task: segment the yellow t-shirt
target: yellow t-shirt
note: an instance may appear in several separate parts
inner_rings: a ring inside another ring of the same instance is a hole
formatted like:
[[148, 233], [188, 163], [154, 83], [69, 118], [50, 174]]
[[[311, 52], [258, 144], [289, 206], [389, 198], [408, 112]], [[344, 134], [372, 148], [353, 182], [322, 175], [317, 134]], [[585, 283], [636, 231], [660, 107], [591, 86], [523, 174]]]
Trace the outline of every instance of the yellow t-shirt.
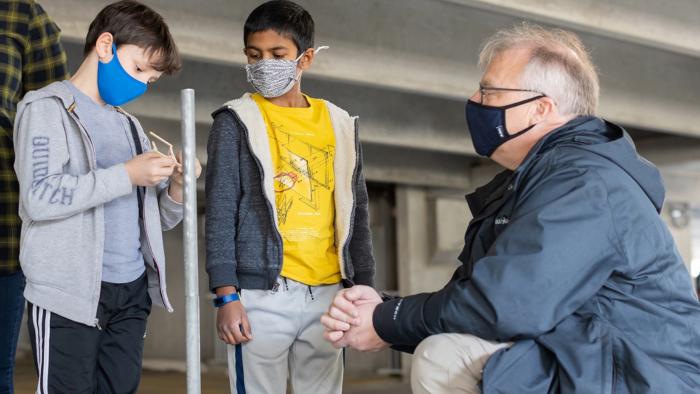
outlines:
[[335, 141], [334, 132], [327, 107], [323, 101], [305, 96], [311, 107], [303, 108], [282, 107], [274, 105], [257, 93], [252, 96], [259, 107], [266, 123], [272, 157], [278, 226], [283, 240], [284, 255], [281, 275], [311, 286], [339, 283], [341, 277], [335, 239], [334, 171]]

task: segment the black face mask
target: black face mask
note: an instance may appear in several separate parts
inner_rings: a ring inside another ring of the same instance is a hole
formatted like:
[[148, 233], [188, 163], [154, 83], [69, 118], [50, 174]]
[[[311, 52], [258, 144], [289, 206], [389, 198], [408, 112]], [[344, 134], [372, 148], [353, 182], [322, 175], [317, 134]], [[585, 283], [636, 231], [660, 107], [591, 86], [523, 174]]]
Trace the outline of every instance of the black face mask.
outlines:
[[508, 105], [498, 107], [485, 105], [469, 100], [468, 101], [465, 108], [466, 118], [473, 144], [477, 153], [483, 156], [490, 157], [497, 148], [504, 143], [530, 130], [535, 124], [513, 134], [508, 133], [506, 125], [506, 110], [515, 107], [525, 104], [546, 96], [540, 95]]

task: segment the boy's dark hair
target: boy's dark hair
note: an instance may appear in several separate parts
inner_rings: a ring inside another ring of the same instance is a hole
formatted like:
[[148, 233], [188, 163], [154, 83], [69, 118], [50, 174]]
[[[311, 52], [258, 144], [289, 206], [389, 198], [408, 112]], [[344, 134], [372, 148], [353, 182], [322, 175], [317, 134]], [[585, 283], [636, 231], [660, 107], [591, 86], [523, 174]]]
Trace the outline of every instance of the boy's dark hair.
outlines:
[[135, 45], [146, 50], [147, 57], [153, 56], [152, 66], [157, 70], [169, 75], [181, 70], [181, 59], [173, 38], [170, 33], [169, 29], [162, 16], [147, 6], [136, 1], [130, 0], [122, 0], [109, 5], [102, 9], [91, 23], [85, 40], [84, 55], [89, 54], [95, 46], [98, 38], [102, 33], [109, 32], [114, 36], [114, 41], [117, 46], [125, 44]]
[[262, 4], [253, 10], [246, 20], [244, 27], [244, 43], [247, 47], [247, 39], [250, 34], [267, 30], [272, 30], [281, 35], [291, 38], [297, 47], [299, 54], [314, 46], [314, 22], [311, 16], [303, 7], [289, 0], [273, 0]]

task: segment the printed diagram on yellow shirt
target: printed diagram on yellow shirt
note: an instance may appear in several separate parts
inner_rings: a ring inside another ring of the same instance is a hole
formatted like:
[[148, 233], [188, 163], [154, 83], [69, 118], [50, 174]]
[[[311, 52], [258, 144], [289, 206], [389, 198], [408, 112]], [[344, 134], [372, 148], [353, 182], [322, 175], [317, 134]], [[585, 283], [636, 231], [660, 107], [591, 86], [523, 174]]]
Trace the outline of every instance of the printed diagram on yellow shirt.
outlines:
[[302, 204], [312, 211], [320, 213], [320, 206], [319, 189], [323, 188], [326, 193], [333, 190], [333, 156], [335, 150], [333, 144], [320, 147], [315, 146], [296, 137], [285, 130], [283, 125], [271, 121], [270, 141], [272, 146], [276, 145], [279, 151], [278, 163], [274, 179], [279, 224], [286, 224], [288, 214], [295, 204]]
[[335, 135], [327, 108], [324, 101], [307, 97], [310, 107], [301, 108], [279, 107], [259, 96], [254, 95], [265, 120], [273, 167], [278, 226], [283, 242], [283, 253], [282, 276], [310, 285], [331, 284], [339, 282], [341, 278], [335, 238], [334, 168], [335, 144]]

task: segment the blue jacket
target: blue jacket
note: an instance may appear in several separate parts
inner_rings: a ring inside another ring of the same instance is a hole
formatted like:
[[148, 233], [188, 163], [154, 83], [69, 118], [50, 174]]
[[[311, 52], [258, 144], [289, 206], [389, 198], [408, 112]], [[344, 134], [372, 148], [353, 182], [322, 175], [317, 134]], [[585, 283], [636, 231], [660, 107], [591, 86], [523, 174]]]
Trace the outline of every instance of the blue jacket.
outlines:
[[593, 117], [578, 117], [541, 140], [514, 172], [506, 171], [467, 198], [474, 217], [465, 234], [465, 247], [459, 259], [463, 263], [443, 290], [385, 302], [376, 309], [373, 320], [380, 337], [399, 348], [410, 349], [430, 335], [445, 333], [469, 333], [488, 340], [516, 342], [511, 348], [494, 353], [483, 370], [483, 393], [688, 393], [700, 391], [700, 307], [686, 269], [669, 232], [659, 215], [665, 195], [658, 169], [638, 155], [629, 136], [620, 127]]

